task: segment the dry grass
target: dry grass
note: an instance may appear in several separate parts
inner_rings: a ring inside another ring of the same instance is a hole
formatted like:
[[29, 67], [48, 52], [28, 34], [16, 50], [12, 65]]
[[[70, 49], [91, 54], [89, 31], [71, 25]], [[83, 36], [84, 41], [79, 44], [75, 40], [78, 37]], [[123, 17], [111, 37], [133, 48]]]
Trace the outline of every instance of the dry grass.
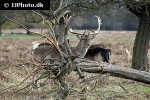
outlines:
[[[107, 76], [103, 76], [97, 80], [97, 85], [96, 83], [95, 85], [96, 81], [93, 81], [88, 83], [84, 83], [80, 84], [79, 81], [77, 82], [76, 73], [72, 73], [67, 79], [70, 86], [74, 83], [75, 83], [73, 87], [70, 90], [67, 100], [121, 100], [149, 100], [150, 98], [150, 89], [149, 85], [147, 85], [140, 83], [135, 82], [128, 80]], [[32, 41], [34, 41], [37, 39], [11, 38], [1, 38], [0, 41], [0, 91], [8, 87], [13, 85], [17, 85], [20, 82], [26, 77], [27, 77], [32, 70], [32, 66], [24, 64], [29, 61], [31, 56], [30, 53], [25, 54], [27, 55], [21, 56], [31, 45]], [[106, 47], [111, 49], [112, 51], [112, 56], [111, 63], [116, 64], [122, 65], [131, 67], [130, 66], [131, 64], [130, 60], [128, 63], [127, 58], [124, 49], [125, 48], [132, 52], [133, 45], [135, 36], [135, 32], [126, 32], [122, 33], [118, 32], [103, 32], [97, 36], [93, 41], [92, 39], [92, 43], [102, 43], [106, 45]], [[27, 89], [15, 94], [12, 94], [8, 92], [0, 93], [0, 99], [3, 100], [54, 100], [54, 97], [58, 94], [55, 94], [57, 89], [56, 84], [55, 84], [50, 80], [49, 80], [45, 84], [49, 84], [38, 89], [31, 88], [30, 86], [30, 91]], [[72, 45], [76, 45], [76, 38], [72, 38], [71, 41]], [[23, 86], [24, 86], [29, 83], [32, 79], [33, 78], [29, 78], [26, 82]], [[43, 84], [41, 83], [46, 79], [44, 79], [39, 82], [39, 84]], [[88, 76], [92, 76], [90, 75], [88, 74]]]

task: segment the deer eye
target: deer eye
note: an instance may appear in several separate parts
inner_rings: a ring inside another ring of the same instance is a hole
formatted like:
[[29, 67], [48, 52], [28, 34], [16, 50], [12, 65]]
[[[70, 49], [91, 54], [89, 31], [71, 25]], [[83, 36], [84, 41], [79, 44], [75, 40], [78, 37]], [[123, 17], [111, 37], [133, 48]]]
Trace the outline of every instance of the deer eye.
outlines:
[[88, 41], [88, 39], [85, 39], [84, 42], [87, 43]]

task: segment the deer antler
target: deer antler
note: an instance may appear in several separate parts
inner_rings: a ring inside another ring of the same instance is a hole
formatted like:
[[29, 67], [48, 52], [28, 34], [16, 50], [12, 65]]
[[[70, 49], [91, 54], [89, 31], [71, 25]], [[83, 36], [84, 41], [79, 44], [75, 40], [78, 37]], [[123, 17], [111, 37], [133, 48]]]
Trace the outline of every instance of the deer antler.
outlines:
[[69, 32], [73, 34], [79, 35], [83, 35], [79, 32], [73, 31], [72, 28], [69, 28]]
[[101, 18], [99, 16], [95, 15], [94, 17], [96, 17], [98, 22], [98, 29], [94, 31], [90, 30], [91, 31], [98, 34], [100, 30], [100, 27], [102, 23], [101, 22]]
[[98, 29], [96, 30], [100, 30], [100, 27], [102, 23], [101, 22], [101, 18], [99, 16], [95, 15], [96, 19], [97, 17], [98, 23]]
[[[91, 30], [85, 30], [89, 32], [90, 31], [91, 31], [90, 34], [90, 35], [94, 35], [95, 36], [99, 33], [101, 24], [103, 24], [101, 22], [101, 18], [99, 16], [95, 15], [96, 19], [97, 17], [98, 25], [98, 29], [94, 31]], [[69, 30], [71, 34], [72, 33], [78, 35], [83, 35], [81, 33], [73, 31], [71, 27]]]

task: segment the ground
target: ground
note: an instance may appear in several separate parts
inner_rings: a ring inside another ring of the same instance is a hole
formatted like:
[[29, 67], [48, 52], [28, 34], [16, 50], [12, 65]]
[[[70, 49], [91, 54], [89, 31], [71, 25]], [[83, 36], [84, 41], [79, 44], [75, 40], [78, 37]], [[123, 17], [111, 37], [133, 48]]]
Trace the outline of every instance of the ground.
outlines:
[[[37, 77], [42, 71], [34, 76], [29, 78], [27, 80], [23, 80], [30, 75], [34, 68], [34, 66], [31, 66], [31, 53], [29, 52], [23, 55], [23, 53], [27, 51], [30, 46], [31, 46], [33, 41], [37, 41], [41, 38], [38, 36], [34, 36], [18, 34], [5, 34], [4, 36], [0, 36], [0, 100], [54, 100], [56, 95], [57, 95], [56, 92], [58, 89], [57, 85], [53, 81], [49, 79], [43, 84], [43, 82], [47, 79], [43, 79], [38, 82], [38, 85], [43, 87], [38, 88], [33, 86], [31, 86], [24, 90], [14, 93], [14, 91], [11, 91], [10, 87], [18, 85], [19, 83], [23, 81], [23, 84], [19, 85], [20, 86], [15, 89], [17, 90], [22, 88], [34, 80], [34, 77]], [[68, 95], [67, 100], [150, 100], [150, 85], [119, 78], [111, 77], [108, 75], [102, 76], [96, 80], [95, 80], [91, 82], [84, 83], [80, 83], [81, 80], [77, 81], [77, 74], [73, 72], [67, 78], [68, 83], [71, 88]], [[92, 40], [92, 44], [97, 43], [103, 43], [107, 48], [111, 49], [112, 53], [112, 57], [110, 63], [117, 65], [122, 65], [130, 68], [131, 62], [130, 58], [129, 61], [125, 52], [125, 48], [126, 48], [130, 51], [132, 56], [132, 50], [136, 33], [137, 32], [123, 31], [122, 32], [116, 31], [100, 31], [102, 32], [98, 35]], [[77, 38], [71, 35], [71, 37], [70, 35], [71, 41], [70, 41], [72, 45], [76, 45]], [[95, 74], [86, 74], [86, 77], [92, 76]]]

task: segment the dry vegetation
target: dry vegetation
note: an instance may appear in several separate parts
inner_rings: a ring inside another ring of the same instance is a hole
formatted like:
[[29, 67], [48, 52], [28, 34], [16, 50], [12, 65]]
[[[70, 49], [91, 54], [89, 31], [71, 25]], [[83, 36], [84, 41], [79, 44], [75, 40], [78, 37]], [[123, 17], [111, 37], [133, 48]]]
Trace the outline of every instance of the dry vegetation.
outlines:
[[[49, 80], [44, 83], [48, 85], [44, 85], [41, 83], [47, 79], [43, 79], [38, 82], [38, 85], [43, 86], [39, 88], [32, 86], [27, 89], [20, 91], [17, 93], [13, 93], [10, 91], [3, 91], [7, 88], [11, 86], [19, 84], [23, 79], [27, 77], [34, 67], [27, 63], [29, 63], [31, 59], [31, 56], [29, 52], [26, 55], [22, 56], [22, 52], [23, 54], [31, 45], [32, 41], [35, 41], [39, 39], [14, 38], [0, 38], [0, 99], [3, 100], [54, 100], [56, 95], [57, 95], [56, 92], [58, 88], [57, 86], [58, 84], [53, 82]], [[145, 84], [139, 83], [133, 81], [112, 77], [108, 76], [110, 75], [101, 76], [96, 82], [95, 80], [91, 82], [83, 83], [80, 84], [80, 79], [77, 83], [77, 77], [76, 73], [70, 73], [72, 74], [67, 77], [67, 79], [71, 88], [68, 96], [67, 100], [118, 100], [150, 100], [150, 86]], [[103, 32], [97, 36], [92, 42], [93, 43], [102, 43], [106, 45], [106, 47], [111, 49], [112, 51], [112, 56], [111, 63], [116, 64], [122, 65], [130, 67], [131, 63], [131, 62], [127, 60], [127, 58], [124, 47], [125, 48], [132, 52], [132, 49], [135, 36], [135, 32]], [[31, 76], [25, 83], [20, 86], [19, 87], [19, 88], [23, 87], [34, 79]], [[75, 45], [77, 39], [73, 36], [71, 40], [72, 45]], [[93, 74], [86, 74], [87, 77], [95, 75]], [[35, 77], [39, 75], [38, 73]]]

